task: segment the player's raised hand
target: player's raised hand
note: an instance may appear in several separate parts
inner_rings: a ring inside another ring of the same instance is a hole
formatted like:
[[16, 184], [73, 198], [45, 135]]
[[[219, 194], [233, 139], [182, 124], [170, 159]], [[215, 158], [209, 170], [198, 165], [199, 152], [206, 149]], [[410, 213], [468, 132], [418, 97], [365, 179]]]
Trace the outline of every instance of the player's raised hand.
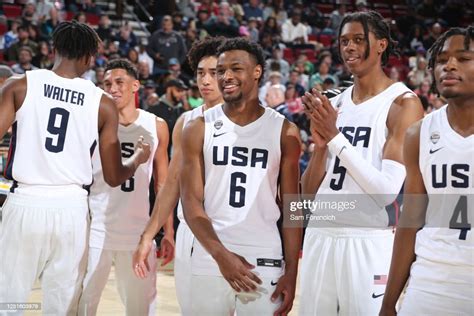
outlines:
[[144, 140], [143, 136], [140, 136], [135, 147], [135, 153], [137, 153], [138, 157], [138, 161], [140, 164], [144, 163], [149, 159], [151, 152], [150, 144], [144, 142]]
[[148, 257], [153, 247], [153, 240], [148, 240], [141, 238], [136, 250], [134, 251], [132, 262], [135, 275], [140, 278], [145, 278], [150, 270], [150, 267], [148, 261]]
[[316, 109], [318, 106], [322, 106], [322, 101], [317, 97], [308, 92], [302, 97], [302, 101], [304, 106], [304, 111], [307, 117], [310, 121], [310, 130], [313, 142], [317, 148], [322, 149], [327, 146], [327, 142], [318, 132], [318, 118], [316, 115]]
[[315, 120], [317, 127], [318, 134], [324, 138], [327, 143], [339, 133], [339, 131], [336, 126], [336, 122], [338, 114], [338, 112], [331, 104], [328, 98], [319, 91], [313, 88], [311, 91], [311, 95], [315, 96], [313, 106], [313, 116]]
[[274, 316], [281, 316], [279, 315], [286, 316], [290, 312], [292, 308], [295, 295], [296, 285], [296, 274], [285, 274], [279, 279], [275, 290], [271, 297], [272, 302], [275, 302], [282, 295], [282, 302], [279, 308], [274, 312]]
[[235, 291], [238, 292], [244, 291], [245, 292], [252, 292], [257, 290], [257, 284], [261, 284], [263, 282], [257, 277], [258, 276], [250, 271], [256, 267], [245, 260], [245, 258], [237, 254], [227, 251], [217, 260], [220, 270], [223, 276]]

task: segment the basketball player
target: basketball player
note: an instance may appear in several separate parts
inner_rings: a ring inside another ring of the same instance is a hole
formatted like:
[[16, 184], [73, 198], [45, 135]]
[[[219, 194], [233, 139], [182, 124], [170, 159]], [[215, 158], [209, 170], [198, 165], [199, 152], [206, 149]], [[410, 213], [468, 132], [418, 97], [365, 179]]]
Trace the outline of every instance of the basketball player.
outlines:
[[1, 262], [0, 269], [0, 302], [26, 302], [33, 283], [39, 277], [42, 283], [43, 295], [42, 313], [48, 315], [76, 315], [77, 301], [85, 269], [88, 221], [88, 206], [87, 201], [88, 187], [92, 182], [92, 168], [91, 157], [99, 139], [99, 148], [104, 168], [104, 179], [111, 186], [118, 186], [133, 175], [138, 165], [147, 161], [150, 154], [149, 145], [139, 141], [133, 154], [126, 162], [122, 163], [117, 132], [118, 121], [117, 111], [112, 98], [105, 94], [91, 82], [79, 78], [89, 67], [90, 61], [97, 52], [99, 41], [97, 34], [87, 25], [73, 21], [61, 23], [52, 35], [55, 52], [55, 61], [52, 71], [46, 70], [28, 71], [25, 76], [12, 78], [2, 89], [0, 101], [0, 139], [13, 123], [13, 132], [6, 174], [14, 183], [3, 211], [2, 231], [0, 239]]
[[[178, 120], [173, 133], [173, 155], [169, 167], [167, 180], [156, 203], [151, 217], [141, 239], [134, 256], [134, 266], [144, 267], [135, 270], [139, 278], [147, 275], [149, 263], [147, 259], [152, 246], [153, 238], [162, 226], [167, 217], [171, 215], [179, 199], [179, 168], [182, 160], [181, 145], [181, 135], [183, 127], [190, 121], [198, 117], [202, 117], [204, 111], [224, 102], [216, 82], [217, 47], [226, 39], [222, 37], [209, 38], [195, 42], [188, 53], [188, 63], [196, 74], [196, 81], [200, 92], [205, 104], [189, 112], [185, 112]], [[180, 221], [176, 236], [176, 248], [174, 262], [174, 273], [177, 296], [182, 315], [191, 315], [190, 305], [191, 261], [191, 251], [194, 237], [184, 218], [181, 204], [178, 204], [178, 217]]]
[[[301, 228], [283, 228], [283, 241], [276, 225], [281, 213], [276, 202], [277, 195], [298, 194], [298, 162], [300, 150], [299, 132], [296, 126], [286, 120], [274, 110], [260, 107], [258, 97], [258, 86], [264, 71], [264, 60], [261, 46], [242, 38], [227, 39], [218, 49], [217, 76], [218, 84], [225, 103], [204, 112], [204, 117], [188, 123], [183, 132], [182, 139], [183, 161], [180, 180], [185, 219], [197, 239], [194, 243], [192, 252], [191, 303], [192, 315], [251, 315], [287, 314], [291, 309], [294, 297], [301, 233]], [[285, 254], [285, 264], [282, 260], [282, 242]]]
[[325, 223], [325, 227], [315, 229], [316, 221], [311, 221], [305, 235], [301, 273], [305, 277], [301, 279], [300, 315], [334, 315], [338, 314], [375, 315], [380, 309], [390, 262], [393, 234], [389, 228], [388, 215], [384, 208], [394, 201], [402, 186], [405, 177], [402, 150], [405, 131], [409, 125], [423, 116], [423, 109], [416, 95], [403, 84], [394, 82], [385, 75], [382, 66], [393, 51], [395, 43], [391, 40], [389, 27], [380, 14], [373, 12], [355, 12], [344, 17], [339, 30], [339, 50], [343, 61], [354, 77], [354, 84], [330, 101], [315, 90], [305, 94], [304, 99], [307, 114], [311, 121], [311, 130], [316, 149], [302, 178], [303, 193], [315, 195], [315, 201], [327, 199], [349, 202], [354, 201], [355, 209], [337, 213], [334, 221]]
[[[151, 272], [145, 280], [136, 278], [131, 268], [133, 251], [149, 218], [149, 184], [153, 174], [156, 193], [163, 184], [167, 174], [168, 160], [167, 149], [169, 136], [166, 123], [155, 115], [135, 107], [135, 95], [139, 89], [138, 71], [127, 59], [112, 60], [106, 67], [104, 79], [104, 90], [114, 98], [119, 114], [119, 123], [118, 134], [121, 145], [123, 158], [127, 158], [133, 154], [133, 141], [139, 135], [143, 135], [146, 142], [150, 144], [152, 158], [138, 168], [133, 176], [123, 183], [120, 187], [112, 188], [104, 181], [99, 153], [93, 156], [94, 181], [89, 198], [89, 204], [91, 215], [91, 223], [87, 272], [83, 284], [83, 291], [79, 305], [79, 315], [96, 315], [102, 291], [106, 285], [112, 264], [114, 264], [118, 290], [127, 315], [154, 315], [156, 311], [155, 299], [156, 295], [156, 274]], [[152, 271], [156, 271], [156, 256], [154, 251], [149, 253], [149, 261]], [[164, 231], [173, 230], [172, 222]], [[165, 243], [164, 247], [174, 247]]]
[[474, 239], [471, 228], [474, 218], [472, 211], [473, 200], [474, 114], [474, 29], [471, 25], [468, 29], [454, 28], [450, 29], [437, 40], [430, 49], [431, 55], [429, 65], [432, 70], [438, 92], [447, 100], [447, 105], [427, 116], [408, 129], [404, 150], [407, 174], [404, 192], [406, 201], [400, 225], [396, 232], [392, 261], [388, 283], [380, 315], [396, 315], [395, 305], [407, 281], [409, 285], [398, 315], [472, 315], [474, 311]]

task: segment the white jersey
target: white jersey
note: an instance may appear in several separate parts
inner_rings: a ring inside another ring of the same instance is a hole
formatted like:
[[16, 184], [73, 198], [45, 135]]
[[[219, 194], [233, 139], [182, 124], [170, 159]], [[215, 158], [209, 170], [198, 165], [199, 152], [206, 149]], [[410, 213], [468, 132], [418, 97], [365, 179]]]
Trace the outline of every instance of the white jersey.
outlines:
[[[26, 71], [27, 89], [25, 98], [21, 107], [16, 113], [8, 162], [5, 174], [7, 178], [14, 180], [13, 191], [20, 193], [45, 196], [48, 187], [53, 186], [61, 186], [69, 188], [73, 192], [86, 195], [87, 191], [81, 188], [92, 183], [92, 177], [91, 156], [97, 143], [98, 135], [98, 117], [100, 101], [103, 91], [91, 82], [80, 78], [71, 79], [63, 78], [48, 70]], [[53, 191], [56, 196], [64, 191], [57, 187]]]
[[[183, 120], [184, 118], [183, 124], [183, 128], [191, 121], [199, 117], [203, 116], [204, 109], [204, 105], [200, 105], [202, 106], [197, 107], [190, 111], [183, 113]], [[177, 216], [180, 222], [180, 224], [185, 224], [187, 225], [184, 218], [183, 209], [181, 201], [181, 199], [179, 199], [177, 211]]]
[[[226, 248], [248, 258], [269, 258], [281, 260], [282, 256], [281, 240], [277, 226], [277, 221], [280, 216], [280, 211], [276, 202], [278, 178], [280, 169], [281, 149], [280, 139], [284, 117], [272, 109], [267, 108], [262, 116], [255, 121], [243, 127], [237, 125], [227, 118], [221, 105], [204, 112], [205, 132], [203, 150], [205, 169], [204, 204], [204, 210], [212, 221], [212, 225], [220, 240]], [[217, 264], [197, 241], [194, 246], [192, 265], [194, 274], [221, 275]]]
[[156, 121], [157, 117], [153, 114], [139, 109], [139, 115], [135, 122], [127, 126], [119, 125], [118, 132], [118, 137], [121, 143], [122, 158], [127, 159], [133, 155], [136, 142], [140, 136], [144, 136], [144, 141], [150, 144], [151, 150], [150, 157], [146, 163], [140, 165], [133, 176], [118, 187], [112, 188], [104, 181], [99, 150], [93, 155], [94, 180], [89, 197], [89, 203], [91, 215], [90, 247], [101, 248], [112, 250], [134, 250], [139, 241], [140, 236], [149, 219], [149, 185], [153, 171], [153, 160], [158, 144]]
[[[415, 250], [416, 256], [431, 262], [444, 263], [453, 266], [464, 266], [474, 269], [474, 239], [471, 227], [474, 223], [474, 213], [472, 212], [474, 203], [474, 135], [465, 138], [456, 133], [450, 126], [447, 117], [447, 105], [428, 115], [423, 119], [420, 132], [419, 166], [429, 198], [429, 203], [427, 209], [425, 227], [417, 233]], [[470, 229], [461, 229], [468, 224]], [[471, 283], [474, 280], [471, 274]]]
[[[357, 105], [353, 104], [352, 97], [353, 86], [348, 88], [341, 94], [331, 99], [331, 104], [339, 109], [336, 125], [341, 132], [361, 155], [365, 159], [374, 167], [381, 171], [382, 164], [383, 150], [388, 132], [386, 124], [389, 111], [394, 101], [398, 96], [411, 91], [403, 83], [394, 83], [379, 94]], [[380, 208], [364, 191], [353, 177], [347, 172], [346, 168], [340, 166], [340, 159], [329, 152], [326, 167], [327, 172], [316, 195], [317, 200], [320, 196], [323, 200], [330, 199], [329, 194], [336, 194], [338, 202], [353, 203], [355, 209], [348, 208], [337, 215], [333, 221], [327, 222], [328, 225], [334, 225], [338, 226], [345, 225], [365, 227], [387, 227], [389, 222], [385, 208]]]

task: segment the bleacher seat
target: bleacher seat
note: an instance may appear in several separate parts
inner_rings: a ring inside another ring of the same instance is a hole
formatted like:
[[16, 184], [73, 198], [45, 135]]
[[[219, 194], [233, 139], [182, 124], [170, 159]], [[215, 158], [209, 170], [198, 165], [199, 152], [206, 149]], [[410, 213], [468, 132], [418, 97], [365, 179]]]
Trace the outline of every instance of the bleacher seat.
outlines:
[[22, 7], [18, 5], [8, 4], [3, 4], [3, 11], [5, 16], [10, 19], [13, 19], [18, 17], [21, 16], [22, 12]]

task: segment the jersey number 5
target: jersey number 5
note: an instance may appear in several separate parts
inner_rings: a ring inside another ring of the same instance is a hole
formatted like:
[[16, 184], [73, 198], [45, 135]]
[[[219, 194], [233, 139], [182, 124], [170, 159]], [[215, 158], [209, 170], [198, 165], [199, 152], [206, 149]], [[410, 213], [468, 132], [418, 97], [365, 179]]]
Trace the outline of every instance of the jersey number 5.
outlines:
[[69, 117], [69, 113], [66, 109], [56, 107], [51, 109], [48, 122], [47, 130], [50, 134], [58, 136], [56, 139], [52, 137], [47, 137], [45, 143], [45, 148], [49, 151], [54, 153], [58, 153], [63, 151]]
[[[466, 240], [468, 230], [471, 230], [471, 225], [468, 221], [468, 213], [467, 200], [467, 196], [463, 195], [459, 199], [454, 209], [453, 214], [450, 220], [449, 227], [451, 229], [459, 229], [460, 231], [459, 240]], [[458, 220], [460, 216], [460, 223]]]
[[241, 172], [235, 172], [231, 174], [229, 202], [230, 206], [237, 208], [242, 208], [245, 204], [245, 195], [246, 191], [244, 186], [238, 185], [238, 180], [240, 185], [241, 184], [245, 184], [246, 182], [246, 174], [245, 174]]
[[337, 180], [333, 178], [330, 182], [330, 188], [335, 191], [338, 191], [342, 189], [342, 188], [346, 173], [346, 168], [341, 166], [340, 165], [340, 161], [339, 157], [336, 157], [333, 172], [334, 175], [340, 174], [339, 179]]

